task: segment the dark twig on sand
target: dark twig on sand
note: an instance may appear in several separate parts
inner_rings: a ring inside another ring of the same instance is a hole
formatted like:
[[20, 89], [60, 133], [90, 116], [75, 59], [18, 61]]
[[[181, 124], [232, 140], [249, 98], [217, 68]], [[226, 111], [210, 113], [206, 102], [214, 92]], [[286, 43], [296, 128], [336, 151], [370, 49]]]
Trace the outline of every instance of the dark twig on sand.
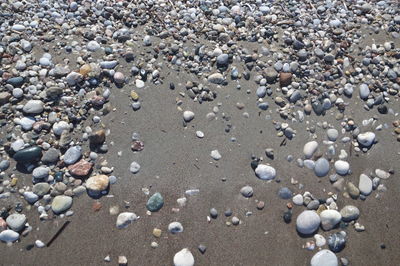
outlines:
[[63, 232], [70, 222], [71, 221], [66, 221], [56, 233], [50, 240], [47, 244], [46, 246], [49, 247], [50, 247], [50, 246], [55, 239]]

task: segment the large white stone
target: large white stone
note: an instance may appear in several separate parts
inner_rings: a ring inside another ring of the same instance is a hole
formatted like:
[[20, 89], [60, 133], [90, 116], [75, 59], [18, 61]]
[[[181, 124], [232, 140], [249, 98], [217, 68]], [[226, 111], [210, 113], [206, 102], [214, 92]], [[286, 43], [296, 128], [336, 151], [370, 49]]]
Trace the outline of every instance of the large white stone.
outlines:
[[195, 261], [194, 262], [194, 258], [191, 252], [186, 248], [185, 248], [180, 251], [176, 253], [173, 259], [174, 266], [193, 266]]
[[334, 166], [337, 174], [342, 175], [346, 175], [348, 172], [350, 168], [350, 166], [348, 162], [347, 161], [339, 160], [334, 163]]
[[257, 177], [263, 180], [271, 180], [275, 178], [276, 176], [276, 171], [273, 167], [262, 164], [259, 164], [255, 170], [255, 173]]
[[312, 157], [316, 150], [317, 150], [318, 146], [318, 142], [314, 141], [309, 141], [311, 142], [308, 142], [304, 145], [303, 152], [305, 156], [307, 159]]
[[296, 224], [297, 229], [299, 233], [304, 234], [309, 234], [313, 233], [317, 230], [319, 226], [321, 221], [319, 215], [314, 211], [309, 210], [305, 210], [297, 217]]
[[338, 211], [334, 210], [325, 210], [320, 213], [321, 225], [323, 229], [327, 231], [332, 229], [341, 221], [342, 217], [340, 213]]
[[338, 266], [338, 260], [335, 254], [331, 251], [327, 249], [323, 249], [314, 255], [311, 260], [311, 266]]
[[373, 183], [371, 179], [367, 175], [363, 174], [361, 174], [359, 180], [359, 189], [361, 194], [365, 195], [369, 195], [372, 191], [373, 187]]
[[135, 221], [139, 218], [135, 213], [131, 212], [122, 212], [124, 213], [120, 213], [117, 218], [116, 225], [118, 229], [122, 229], [125, 228], [134, 221]]

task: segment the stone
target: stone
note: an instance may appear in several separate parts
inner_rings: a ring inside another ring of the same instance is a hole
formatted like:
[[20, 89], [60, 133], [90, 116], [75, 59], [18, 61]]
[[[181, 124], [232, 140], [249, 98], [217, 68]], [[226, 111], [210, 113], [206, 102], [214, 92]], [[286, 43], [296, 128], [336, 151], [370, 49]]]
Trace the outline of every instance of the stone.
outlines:
[[278, 73], [274, 68], [270, 67], [269, 67], [264, 70], [264, 75], [268, 83], [272, 83], [275, 82], [278, 76]]
[[357, 137], [357, 139], [358, 143], [365, 147], [369, 147], [374, 143], [375, 139], [375, 134], [372, 132], [366, 132], [364, 133], [360, 133]]
[[12, 93], [6, 92], [0, 92], [0, 106], [5, 104], [8, 103], [8, 102], [12, 95], [10, 94]]
[[128, 261], [126, 257], [127, 256], [118, 256], [118, 266], [126, 266], [128, 265]]
[[359, 178], [359, 183], [358, 187], [361, 193], [362, 194], [366, 196], [369, 195], [372, 191], [373, 187], [373, 183], [371, 179], [371, 178], [364, 174], [361, 174]]
[[38, 179], [40, 180], [45, 179], [49, 176], [50, 170], [50, 168], [43, 166], [39, 166], [33, 170], [32, 175], [34, 179]]
[[83, 77], [84, 76], [77, 72], [75, 72], [73, 71], [68, 74], [65, 79], [69, 86], [74, 86], [82, 81]]
[[83, 159], [72, 165], [68, 166], [68, 170], [71, 175], [79, 177], [84, 177], [88, 175], [91, 171], [93, 167], [93, 163], [91, 163]]
[[360, 193], [359, 189], [351, 182], [348, 182], [346, 186], [346, 189], [349, 194], [353, 199], [357, 199], [359, 197]]
[[102, 129], [95, 132], [95, 133], [89, 136], [89, 140], [91, 145], [99, 145], [104, 143], [106, 138], [106, 133], [104, 129]]
[[159, 210], [163, 207], [164, 203], [164, 200], [162, 196], [159, 192], [156, 192], [150, 197], [146, 204], [147, 209], [152, 212], [155, 212]]
[[303, 197], [301, 194], [299, 194], [295, 195], [292, 199], [293, 203], [298, 206], [302, 206], [304, 202]]
[[317, 149], [318, 147], [318, 142], [314, 141], [309, 141], [311, 142], [308, 142], [304, 145], [303, 152], [305, 156], [307, 159], [311, 158]]
[[380, 179], [384, 179], [385, 180], [389, 178], [390, 177], [390, 173], [387, 172], [381, 169], [377, 169], [376, 168], [375, 173]]
[[292, 198], [292, 191], [287, 187], [281, 187], [278, 191], [278, 196], [282, 199], [288, 199]]
[[62, 131], [68, 131], [70, 130], [70, 126], [67, 122], [63, 121], [59, 121], [61, 122], [54, 123], [53, 128], [52, 126], [53, 132], [56, 136], [62, 136], [60, 135], [64, 132]]
[[334, 210], [325, 210], [320, 213], [321, 225], [321, 227], [326, 231], [333, 229], [341, 220], [342, 218], [341, 214], [338, 211]]
[[351, 205], [347, 205], [340, 210], [340, 214], [342, 215], [342, 220], [345, 222], [349, 222], [358, 219], [359, 215], [360, 217], [360, 212], [358, 208], [355, 206]]
[[315, 234], [314, 237], [316, 246], [319, 247], [321, 247], [325, 245], [326, 244], [326, 240], [324, 236], [319, 234]]
[[36, 240], [35, 242], [35, 246], [38, 248], [42, 248], [46, 247], [46, 244], [44, 243], [40, 240]]
[[50, 186], [49, 184], [44, 182], [40, 182], [40, 183], [35, 184], [32, 189], [32, 192], [41, 197], [47, 194], [50, 190]]
[[120, 72], [116, 72], [113, 77], [115, 83], [116, 83], [120, 85], [124, 83], [125, 82], [125, 78], [124, 74]]
[[183, 227], [181, 223], [177, 222], [173, 222], [168, 225], [168, 231], [173, 234], [179, 233], [183, 232]]
[[118, 215], [116, 223], [116, 227], [119, 229], [122, 229], [128, 227], [130, 224], [140, 218], [134, 213], [132, 212], [123, 212]]
[[73, 200], [72, 201], [72, 197], [63, 195], [58, 195], [60, 196], [56, 196], [53, 200], [51, 206], [52, 209], [55, 214], [59, 214], [64, 212], [71, 208]]
[[33, 147], [30, 147], [20, 150], [14, 154], [13, 158], [18, 162], [22, 162], [24, 163], [28, 162], [32, 162], [40, 160], [42, 156], [42, 151], [40, 147], [36, 146], [31, 146]]
[[157, 237], [157, 238], [161, 237], [162, 231], [161, 229], [155, 228], [153, 230], [153, 236]]
[[204, 138], [204, 133], [201, 131], [196, 131], [196, 136], [199, 138]]
[[86, 187], [89, 194], [98, 195], [103, 191], [107, 189], [109, 185], [109, 180], [108, 176], [104, 175], [97, 175], [89, 177], [86, 182]]
[[211, 208], [210, 210], [210, 214], [211, 218], [216, 219], [218, 216], [218, 212], [215, 208]]
[[334, 163], [334, 166], [337, 174], [341, 175], [345, 175], [348, 174], [349, 170], [350, 170], [350, 166], [348, 162], [341, 160], [339, 160]]
[[275, 178], [276, 176], [276, 170], [272, 167], [267, 165], [261, 164], [259, 164], [255, 170], [255, 173], [257, 177], [263, 180], [271, 180]]
[[15, 88], [20, 88], [24, 83], [25, 82], [23, 77], [14, 77], [12, 78], [11, 78], [7, 80], [7, 84], [9, 84], [13, 86]]
[[225, 80], [222, 74], [220, 73], [215, 73], [208, 76], [208, 82], [215, 84], [222, 84]]
[[193, 120], [195, 115], [192, 111], [184, 111], [183, 114], [183, 118], [185, 122], [189, 122]]
[[23, 195], [25, 200], [30, 204], [34, 204], [37, 200], [38, 202], [39, 196], [34, 193], [30, 191], [25, 191]]
[[323, 158], [319, 158], [315, 163], [314, 171], [315, 173], [318, 177], [322, 177], [326, 176], [329, 172], [330, 168], [328, 160], [322, 157]]
[[302, 234], [306, 235], [314, 233], [318, 228], [320, 225], [320, 220], [321, 222], [319, 215], [314, 211], [309, 210], [305, 210], [297, 217], [296, 224], [297, 231]]
[[43, 105], [44, 105], [42, 101], [38, 100], [29, 100], [24, 106], [22, 109], [23, 112], [27, 114], [34, 114], [32, 115], [40, 114], [42, 113], [44, 109]]
[[339, 265], [338, 260], [335, 254], [329, 250], [327, 249], [323, 249], [315, 254], [312, 258], [311, 261], [311, 266], [337, 266]]
[[133, 174], [135, 174], [139, 172], [140, 170], [140, 165], [136, 162], [132, 162], [130, 166], [130, 172]]
[[328, 140], [332, 141], [336, 141], [339, 135], [338, 130], [332, 128], [327, 130], [327, 134]]
[[50, 148], [44, 153], [42, 158], [42, 162], [46, 164], [55, 164], [59, 159], [59, 152], [58, 150], [54, 148]]
[[210, 152], [212, 153], [210, 154], [213, 159], [216, 160], [220, 160], [222, 157], [218, 150], [214, 150]]
[[282, 87], [289, 86], [292, 82], [292, 73], [288, 72], [283, 72], [279, 74], [279, 79], [281, 88]]
[[173, 260], [174, 266], [193, 266], [195, 262], [192, 253], [186, 248], [183, 249], [175, 254]]
[[16, 213], [9, 215], [6, 220], [7, 226], [14, 231], [18, 232], [24, 229], [27, 219], [25, 215], [23, 214]]
[[88, 42], [86, 48], [87, 46], [88, 51], [94, 52], [100, 49], [101, 47], [99, 43], [93, 40]]
[[245, 185], [247, 186], [242, 187], [240, 191], [240, 192], [244, 197], [248, 198], [253, 196], [253, 188], [251, 186]]
[[12, 230], [5, 230], [1, 232], [0, 233], [0, 241], [8, 243], [14, 242], [18, 240], [20, 235], [16, 232]]
[[72, 146], [74, 147], [70, 147], [65, 153], [63, 157], [63, 160], [65, 164], [70, 165], [75, 163], [81, 158], [82, 154], [82, 148], [79, 146]]
[[364, 83], [359, 86], [359, 95], [362, 100], [366, 100], [368, 97], [370, 93], [370, 90], [367, 84]]
[[329, 246], [330, 250], [336, 253], [342, 251], [344, 248], [346, 244], [346, 235], [340, 231], [329, 236], [327, 241]]

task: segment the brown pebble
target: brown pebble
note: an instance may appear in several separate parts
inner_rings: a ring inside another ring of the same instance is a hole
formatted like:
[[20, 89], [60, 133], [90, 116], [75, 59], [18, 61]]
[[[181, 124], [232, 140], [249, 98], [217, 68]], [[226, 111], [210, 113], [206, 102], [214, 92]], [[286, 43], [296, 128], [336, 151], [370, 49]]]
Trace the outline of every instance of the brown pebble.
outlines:
[[292, 209], [293, 207], [292, 203], [288, 202], [290, 203], [286, 203], [288, 204], [286, 205], [288, 209]]
[[92, 206], [93, 211], [97, 211], [96, 212], [100, 210], [102, 206], [100, 202], [96, 201], [95, 201]]

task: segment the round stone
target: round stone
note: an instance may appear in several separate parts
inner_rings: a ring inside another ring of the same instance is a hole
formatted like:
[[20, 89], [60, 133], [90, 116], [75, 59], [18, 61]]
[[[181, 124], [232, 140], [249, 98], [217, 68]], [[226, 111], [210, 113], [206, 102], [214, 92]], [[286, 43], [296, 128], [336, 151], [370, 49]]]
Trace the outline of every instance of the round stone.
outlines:
[[375, 139], [375, 134], [372, 132], [364, 132], [366, 133], [361, 133], [357, 136], [357, 140], [359, 143], [360, 144], [365, 147], [369, 147], [374, 143]]
[[59, 214], [67, 210], [72, 206], [72, 201], [73, 203], [72, 197], [63, 195], [58, 195], [60, 196], [56, 196], [53, 200], [51, 206], [52, 209], [55, 214]]
[[42, 182], [34, 185], [32, 189], [32, 192], [41, 197], [45, 195], [49, 192], [50, 189], [50, 185], [48, 183]]
[[318, 228], [320, 224], [320, 218], [318, 214], [314, 211], [308, 210], [304, 210], [297, 218], [296, 223], [296, 227], [299, 233], [307, 235], [310, 234], [314, 233]]
[[320, 158], [316, 161], [314, 169], [315, 174], [319, 177], [322, 177], [327, 175], [330, 169], [329, 163], [327, 159], [323, 158]]
[[134, 221], [135, 221], [140, 218], [134, 213], [132, 212], [123, 212], [118, 215], [116, 223], [116, 227], [119, 229], [121, 229], [125, 228]]
[[168, 225], [168, 231], [173, 234], [179, 233], [183, 232], [183, 227], [181, 223], [177, 222], [173, 222]]
[[282, 199], [290, 199], [292, 196], [292, 191], [287, 187], [281, 187], [278, 192], [278, 196]]
[[342, 217], [340, 213], [338, 211], [334, 210], [325, 210], [320, 213], [321, 225], [323, 229], [327, 231], [332, 229], [341, 221]]
[[132, 162], [130, 166], [130, 171], [133, 175], [134, 174], [138, 173], [140, 169], [140, 165], [136, 162]]
[[183, 118], [185, 122], [189, 122], [193, 120], [195, 115], [192, 111], [184, 111], [183, 116]]
[[149, 211], [154, 212], [158, 211], [159, 210], [163, 207], [164, 203], [164, 200], [162, 196], [159, 192], [157, 192], [151, 196], [147, 202], [146, 206]]
[[1, 232], [0, 233], [0, 241], [8, 243], [10, 242], [14, 242], [18, 240], [19, 238], [19, 233], [16, 232], [12, 230], [8, 230], [8, 229]]
[[243, 196], [247, 198], [252, 197], [253, 193], [253, 188], [251, 186], [245, 185], [247, 186], [242, 187], [240, 191], [240, 192]]
[[348, 172], [350, 168], [350, 166], [348, 162], [341, 160], [339, 160], [334, 163], [334, 166], [337, 174], [342, 175], [346, 175]]
[[56, 163], [59, 159], [59, 152], [58, 150], [54, 148], [50, 148], [50, 149], [46, 151], [43, 155], [42, 160], [43, 163], [48, 164], [52, 164]]
[[328, 129], [327, 132], [327, 136], [330, 141], [336, 141], [336, 138], [337, 140], [339, 134], [338, 131], [338, 130], [331, 128], [333, 129]]
[[210, 153], [211, 157], [215, 160], [218, 160], [222, 158], [222, 157], [218, 150], [215, 150], [211, 151], [211, 155]]
[[79, 146], [72, 146], [74, 147], [70, 147], [65, 153], [63, 157], [64, 163], [68, 165], [76, 163], [80, 158], [82, 155], [82, 148]]
[[174, 266], [193, 266], [195, 262], [192, 253], [186, 248], [183, 249], [175, 254], [173, 260]]
[[124, 74], [120, 72], [116, 72], [114, 75], [114, 80], [117, 84], [121, 84], [125, 82], [125, 78]]
[[64, 131], [69, 131], [70, 127], [70, 126], [67, 122], [63, 121], [62, 121], [55, 123], [52, 128], [55, 135], [60, 136], [63, 132]]
[[275, 178], [276, 176], [276, 170], [272, 167], [267, 165], [261, 164], [259, 164], [255, 170], [255, 173], [257, 177], [263, 180], [271, 180]]
[[318, 142], [314, 141], [309, 141], [311, 142], [308, 142], [304, 145], [303, 152], [305, 156], [307, 159], [311, 158], [317, 149], [318, 147]]
[[98, 194], [102, 191], [106, 190], [108, 188], [109, 184], [109, 180], [108, 176], [104, 175], [97, 175], [89, 178], [88, 179], [86, 182], [86, 187], [88, 191], [88, 193], [92, 192]]
[[49, 176], [50, 170], [50, 168], [43, 166], [39, 166], [33, 170], [32, 175], [34, 179], [41, 179], [39, 180], [45, 179]]
[[366, 100], [368, 97], [370, 93], [370, 89], [369, 89], [368, 85], [363, 83], [359, 87], [359, 93], [360, 97], [362, 100]]
[[24, 113], [31, 114], [38, 114], [42, 113], [44, 109], [43, 105], [44, 105], [42, 101], [38, 100], [30, 100], [24, 105], [23, 109]]
[[311, 260], [311, 266], [338, 266], [338, 260], [335, 254], [329, 250], [327, 249], [323, 249], [314, 255]]
[[25, 226], [25, 224], [27, 220], [26, 216], [23, 214], [16, 213], [9, 215], [6, 220], [7, 226], [14, 231], [18, 232], [22, 230]]
[[304, 202], [303, 196], [300, 194], [295, 195], [292, 199], [293, 203], [298, 206], [302, 206]]
[[340, 214], [342, 215], [342, 220], [345, 222], [350, 222], [350, 221], [358, 219], [360, 213], [359, 209], [355, 206], [351, 205], [347, 205], [340, 210]]

